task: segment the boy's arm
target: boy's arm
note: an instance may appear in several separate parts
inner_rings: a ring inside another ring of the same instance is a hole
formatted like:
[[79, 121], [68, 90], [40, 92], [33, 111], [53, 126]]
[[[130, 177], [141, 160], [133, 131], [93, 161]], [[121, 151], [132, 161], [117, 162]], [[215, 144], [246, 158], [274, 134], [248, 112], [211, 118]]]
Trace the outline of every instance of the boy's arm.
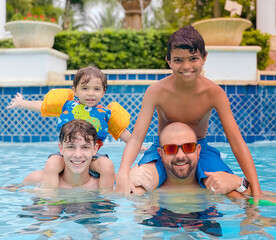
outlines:
[[130, 183], [130, 179], [129, 175], [131, 166], [135, 160], [140, 150], [148, 129], [155, 109], [155, 99], [153, 98], [154, 94], [153, 94], [148, 90], [152, 87], [149, 87], [145, 93], [143, 100], [141, 109], [139, 115], [135, 124], [133, 132], [130, 139], [128, 140], [124, 150], [121, 162], [116, 181], [116, 185], [115, 188], [117, 192], [129, 194], [132, 191], [131, 186], [134, 186]]
[[19, 93], [17, 93], [17, 94], [12, 100], [10, 105], [6, 107], [7, 109], [12, 108], [21, 108], [30, 110], [40, 112], [41, 107], [42, 103], [42, 101], [32, 101], [24, 100], [22, 95]]
[[27, 184], [32, 184], [39, 183], [41, 182], [43, 170], [39, 170], [32, 172], [25, 177], [22, 182], [22, 183]]
[[232, 150], [245, 176], [249, 182], [251, 186], [252, 193], [255, 197], [262, 194], [261, 189], [259, 183], [257, 174], [253, 159], [247, 146], [241, 134], [238, 126], [233, 116], [228, 98], [225, 92], [221, 88], [220, 92], [216, 91], [216, 96], [213, 100], [214, 105], [222, 124], [224, 131], [229, 142]]
[[[131, 133], [126, 129], [125, 129], [120, 136], [119, 139], [126, 143], [127, 143], [131, 136]], [[147, 150], [148, 148], [144, 146], [141, 146], [140, 152], [138, 153], [142, 153], [141, 154]]]
[[55, 154], [50, 156], [45, 165], [42, 176], [41, 184], [41, 188], [47, 189], [52, 188], [58, 188], [59, 186], [59, 174], [63, 171], [64, 167], [64, 160], [62, 156]]
[[120, 136], [119, 139], [126, 143], [127, 143], [131, 136], [131, 133], [126, 129], [125, 129]]

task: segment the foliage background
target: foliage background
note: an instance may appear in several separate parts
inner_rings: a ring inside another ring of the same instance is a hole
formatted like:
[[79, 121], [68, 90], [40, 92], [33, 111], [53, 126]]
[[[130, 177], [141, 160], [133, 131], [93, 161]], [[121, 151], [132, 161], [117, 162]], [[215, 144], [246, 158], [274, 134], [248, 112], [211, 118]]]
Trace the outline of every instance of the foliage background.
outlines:
[[[44, 15], [49, 18], [55, 18], [64, 30], [56, 36], [54, 48], [69, 55], [68, 69], [78, 69], [90, 65], [94, 65], [102, 69], [157, 69], [168, 68], [165, 58], [166, 52], [166, 44], [169, 37], [175, 30], [199, 20], [216, 17], [226, 17], [230, 15], [229, 11], [224, 10], [225, 0], [152, 0], [152, 3], [145, 10], [142, 17], [143, 23], [143, 31], [138, 32], [136, 31], [123, 29], [122, 18], [118, 17], [123, 10], [119, 0], [64, 0], [65, 3], [63, 8], [54, 6], [54, 0], [7, 0], [7, 21], [19, 18], [25, 16], [29, 13], [39, 15]], [[262, 34], [256, 30], [256, 0], [235, 0], [243, 6], [241, 17], [251, 20], [253, 24], [252, 28], [244, 32], [243, 39], [241, 45], [259, 45], [263, 49], [257, 55], [257, 64], [259, 70], [263, 70], [270, 64], [269, 51], [270, 47], [268, 34]], [[99, 15], [91, 15], [87, 9], [100, 4]], [[8, 48], [13, 47], [12, 40], [0, 41], [0, 48]], [[159, 5], [154, 5], [153, 2], [159, 2]]]
[[[77, 69], [91, 65], [97, 66], [101, 69], [160, 69], [169, 68], [165, 60], [167, 40], [174, 30], [131, 31], [124, 29], [117, 30], [105, 29], [90, 33], [75, 31], [63, 31], [56, 36], [55, 43], [53, 48], [69, 55], [70, 58], [67, 63], [68, 65], [68, 69]], [[242, 45], [259, 45], [262, 49], [257, 55], [257, 64], [259, 70], [264, 70], [270, 62], [269, 53], [269, 42], [270, 36], [267, 34], [262, 34], [257, 30], [251, 29], [244, 32], [243, 36]], [[13, 48], [12, 40], [4, 40], [0, 42], [0, 48]]]

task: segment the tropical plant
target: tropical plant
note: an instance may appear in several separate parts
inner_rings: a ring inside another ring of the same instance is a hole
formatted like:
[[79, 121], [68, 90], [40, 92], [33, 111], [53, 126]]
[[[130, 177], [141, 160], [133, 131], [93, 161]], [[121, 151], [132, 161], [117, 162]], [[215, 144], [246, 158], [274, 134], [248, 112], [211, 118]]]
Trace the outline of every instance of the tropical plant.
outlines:
[[48, 21], [52, 21], [52, 23], [54, 18], [57, 22], [63, 11], [62, 9], [53, 6], [52, 4], [52, 0], [7, 0], [7, 21], [20, 20], [27, 20]]
[[[90, 13], [85, 10], [87, 6], [91, 7], [95, 6], [99, 4], [103, 4], [108, 5], [112, 7], [118, 4], [118, 0], [66, 0], [65, 5], [63, 17], [63, 29], [66, 30], [72, 30], [77, 29], [86, 25], [87, 22], [91, 21]], [[78, 15], [78, 20], [76, 21], [73, 17], [77, 15]], [[113, 16], [115, 17], [113, 20], [117, 17]]]
[[[159, 0], [162, 1], [161, 7], [153, 9], [154, 17], [154, 21], [151, 22], [151, 26], [155, 28], [162, 29], [178, 29], [184, 26], [184, 25], [188, 25], [196, 21], [216, 17], [225, 17], [230, 16], [230, 13], [224, 9], [225, 4], [226, 0], [168, 0]], [[241, 17], [246, 18], [252, 21], [254, 28], [256, 21], [256, 0], [237, 0], [238, 3], [242, 4], [243, 8]]]

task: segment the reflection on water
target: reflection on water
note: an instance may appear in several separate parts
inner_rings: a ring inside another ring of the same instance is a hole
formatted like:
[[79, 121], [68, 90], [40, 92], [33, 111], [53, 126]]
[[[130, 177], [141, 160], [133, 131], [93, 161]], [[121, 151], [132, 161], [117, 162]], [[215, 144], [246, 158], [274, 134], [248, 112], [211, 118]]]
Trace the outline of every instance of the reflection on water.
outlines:
[[224, 214], [219, 213], [215, 207], [211, 207], [203, 211], [198, 212], [182, 213], [176, 213], [163, 208], [159, 208], [155, 210], [154, 215], [149, 219], [143, 220], [141, 224], [148, 226], [161, 227], [177, 228], [186, 230], [197, 229], [205, 233], [209, 234], [213, 236], [222, 236], [222, 230], [220, 224], [214, 220], [208, 220], [215, 218], [220, 217]]
[[[4, 215], [1, 220], [10, 226], [8, 236], [18, 239], [23, 236], [29, 239], [129, 239], [156, 239], [211, 239], [215, 238], [226, 239], [275, 239], [276, 214], [276, 206], [262, 206], [250, 205], [246, 199], [238, 200], [231, 200], [222, 195], [212, 195], [207, 190], [199, 188], [188, 191], [169, 191], [162, 189], [140, 196], [120, 196], [114, 193], [104, 195], [97, 192], [86, 192], [80, 189], [65, 189], [59, 192], [54, 196], [48, 198], [40, 192], [24, 192], [21, 188], [21, 192], [8, 192], [7, 196], [14, 193], [21, 201], [13, 201], [13, 207], [21, 207], [21, 211], [13, 211], [16, 216], [11, 222], [11, 208], [7, 210], [8, 216]], [[2, 224], [0, 221], [0, 240], [3, 233], [1, 229]], [[0, 203], [0, 210], [4, 210], [4, 205]], [[26, 199], [31, 202], [24, 205]], [[0, 190], [0, 195], [2, 193], [7, 190]]]

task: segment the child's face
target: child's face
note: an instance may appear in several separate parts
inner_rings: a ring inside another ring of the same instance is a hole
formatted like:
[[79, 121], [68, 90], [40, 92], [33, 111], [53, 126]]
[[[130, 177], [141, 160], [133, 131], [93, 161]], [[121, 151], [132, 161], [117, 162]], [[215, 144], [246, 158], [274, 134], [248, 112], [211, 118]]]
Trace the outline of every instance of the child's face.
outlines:
[[100, 78], [92, 78], [87, 84], [83, 85], [82, 82], [83, 81], [80, 81], [76, 89], [72, 89], [74, 90], [75, 97], [76, 95], [79, 99], [79, 102], [84, 105], [89, 107], [93, 107], [97, 105], [105, 94], [102, 84], [102, 82]]
[[96, 154], [97, 149], [96, 145], [94, 145], [93, 139], [89, 142], [90, 143], [86, 142], [83, 136], [79, 134], [77, 134], [74, 139], [72, 139], [70, 143], [65, 141], [59, 144], [60, 153], [63, 155], [64, 159], [65, 165], [71, 172], [76, 173], [84, 172], [85, 170], [89, 169], [89, 166], [92, 160], [92, 156]]
[[201, 72], [207, 56], [206, 55], [203, 59], [201, 56], [199, 52], [193, 53], [190, 52], [189, 49], [173, 49], [171, 53], [171, 60], [167, 61], [170, 67], [173, 71], [174, 75], [178, 78], [184, 79], [188, 81], [188, 80], [192, 80], [196, 79]]

